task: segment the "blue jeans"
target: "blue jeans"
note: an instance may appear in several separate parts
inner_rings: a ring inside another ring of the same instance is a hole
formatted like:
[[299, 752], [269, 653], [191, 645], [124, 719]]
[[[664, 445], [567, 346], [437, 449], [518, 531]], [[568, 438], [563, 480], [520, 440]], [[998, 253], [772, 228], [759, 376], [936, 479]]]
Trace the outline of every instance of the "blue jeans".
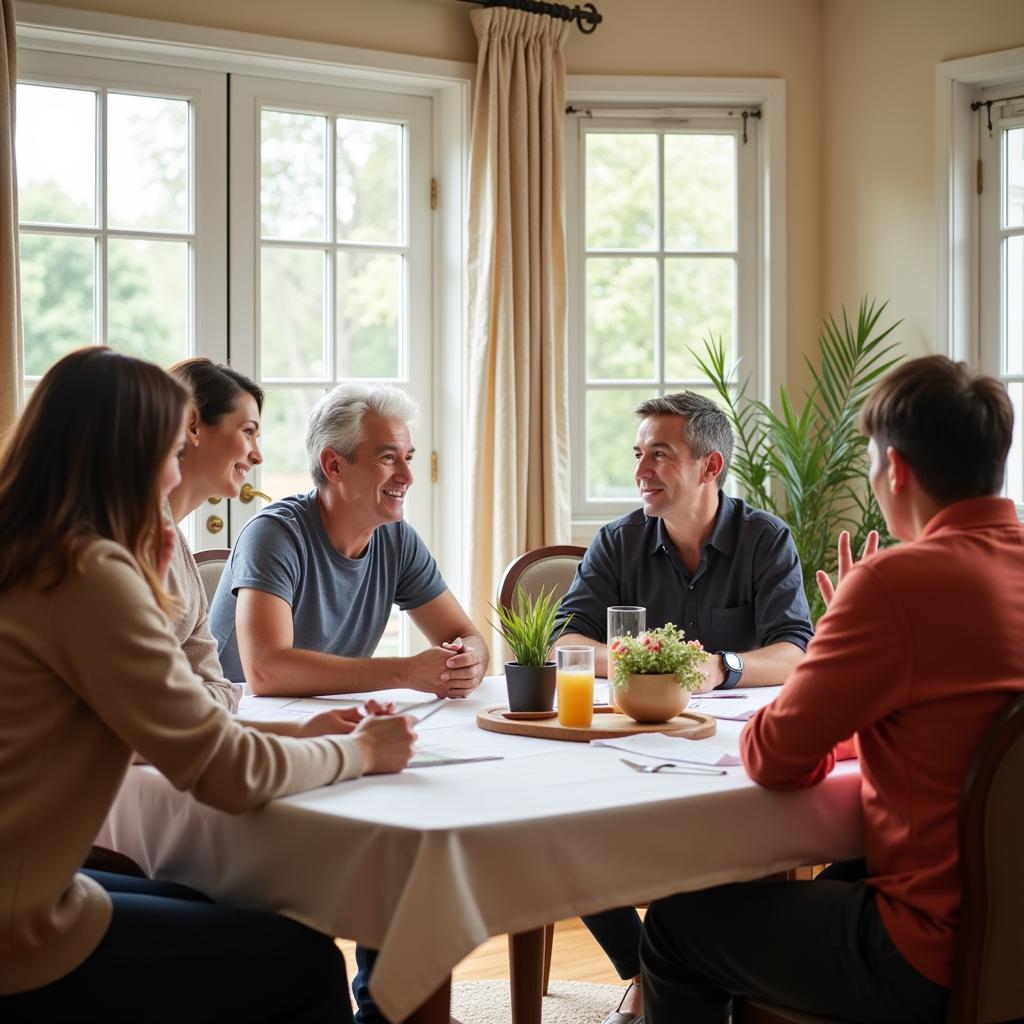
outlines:
[[355, 1017], [356, 1024], [388, 1024], [387, 1020], [383, 1017], [369, 992], [368, 984], [377, 956], [377, 951], [357, 945], [355, 952], [357, 970], [352, 983], [352, 989], [357, 1007]]
[[332, 939], [277, 914], [216, 905], [194, 890], [170, 883], [100, 872], [85, 871], [110, 893], [113, 910], [111, 924], [99, 945], [83, 963], [62, 978], [40, 988], [0, 998], [0, 1018], [7, 1023], [49, 1021], [145, 1021], [149, 1024], [238, 1020], [248, 1023], [287, 1021], [296, 1024], [347, 1024], [352, 1021], [344, 960]]

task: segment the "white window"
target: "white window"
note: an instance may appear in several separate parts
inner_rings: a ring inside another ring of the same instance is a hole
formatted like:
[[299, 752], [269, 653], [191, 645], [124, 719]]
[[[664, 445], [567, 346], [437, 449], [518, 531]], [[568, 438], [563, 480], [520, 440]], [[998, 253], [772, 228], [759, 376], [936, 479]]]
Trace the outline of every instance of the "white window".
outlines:
[[[231, 79], [231, 322], [232, 364], [258, 381], [266, 391], [261, 444], [265, 460], [255, 479], [272, 499], [308, 490], [311, 482], [304, 442], [306, 416], [315, 403], [340, 381], [355, 379], [387, 383], [407, 390], [420, 405], [421, 418], [414, 428], [416, 486], [410, 490], [406, 517], [428, 541], [431, 536], [430, 466], [432, 445], [431, 136], [431, 103], [425, 98], [235, 76]], [[379, 655], [407, 653], [423, 641], [395, 609], [377, 651]], [[233, 529], [237, 531], [257, 506], [234, 510]]]
[[979, 184], [979, 365], [1005, 382], [1015, 410], [1014, 440], [1007, 466], [1005, 492], [1020, 506], [1024, 505], [1024, 316], [1024, 98], [1000, 99], [1009, 96], [1024, 97], [1024, 81], [983, 91], [979, 98], [984, 105], [978, 109], [980, 149]]
[[21, 270], [25, 343], [25, 387], [30, 390], [54, 360], [82, 345], [108, 342], [115, 348], [165, 365], [201, 351], [221, 360], [226, 356], [226, 241], [221, 227], [227, 216], [223, 169], [226, 130], [225, 75], [129, 62], [105, 61], [30, 51], [20, 53], [16, 155], [19, 177]]
[[339, 381], [357, 379], [388, 383], [408, 390], [421, 406], [422, 417], [415, 430], [417, 487], [410, 489], [409, 518], [424, 536], [430, 537], [430, 486], [432, 363], [430, 100], [422, 98], [236, 76], [231, 79], [231, 293], [231, 348], [233, 365], [258, 381], [266, 390], [260, 487], [276, 499], [311, 487], [303, 441], [305, 420], [312, 405]]
[[635, 407], [647, 398], [689, 388], [714, 397], [693, 355], [703, 355], [705, 337], [722, 341], [728, 366], [740, 361], [740, 377], [751, 376], [751, 397], [759, 396], [758, 135], [757, 118], [707, 109], [659, 116], [600, 109], [569, 116], [567, 136], [569, 176], [567, 189], [570, 296], [571, 405], [574, 520], [607, 520], [637, 506], [632, 449], [636, 428]]

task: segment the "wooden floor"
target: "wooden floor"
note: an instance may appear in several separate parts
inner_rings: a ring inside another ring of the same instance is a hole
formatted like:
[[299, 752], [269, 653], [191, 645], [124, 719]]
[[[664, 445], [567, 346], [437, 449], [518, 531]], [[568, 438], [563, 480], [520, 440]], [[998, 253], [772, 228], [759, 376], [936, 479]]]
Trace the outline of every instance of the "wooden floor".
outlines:
[[[602, 951], [583, 924], [577, 919], [557, 923], [552, 957], [551, 978], [559, 980], [573, 980], [607, 984], [621, 984], [617, 974]], [[457, 966], [453, 972], [453, 980], [481, 980], [504, 979], [508, 977], [508, 947], [507, 936], [492, 937]], [[338, 944], [344, 953], [350, 974], [354, 971], [354, 943], [338, 939]]]

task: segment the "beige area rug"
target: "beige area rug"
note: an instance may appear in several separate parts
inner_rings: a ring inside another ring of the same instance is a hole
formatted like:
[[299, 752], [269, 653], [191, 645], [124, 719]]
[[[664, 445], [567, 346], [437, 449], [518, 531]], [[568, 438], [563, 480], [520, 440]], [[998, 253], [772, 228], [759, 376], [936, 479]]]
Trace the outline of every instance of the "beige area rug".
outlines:
[[[551, 981], [548, 995], [543, 998], [542, 1016], [543, 1024], [599, 1024], [614, 1009], [622, 995], [624, 986], [601, 985], [576, 981]], [[457, 981], [452, 988], [452, 1015], [463, 1024], [511, 1024], [509, 985], [508, 981]]]

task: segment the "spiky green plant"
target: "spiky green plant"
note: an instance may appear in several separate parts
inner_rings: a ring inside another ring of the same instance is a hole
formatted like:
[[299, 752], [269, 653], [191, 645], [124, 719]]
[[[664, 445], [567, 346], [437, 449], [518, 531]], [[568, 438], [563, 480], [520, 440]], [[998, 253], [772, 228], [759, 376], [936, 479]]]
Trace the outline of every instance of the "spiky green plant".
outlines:
[[559, 629], [555, 630], [555, 622], [562, 600], [554, 598], [554, 586], [548, 593], [542, 588], [534, 599], [520, 585], [516, 590], [512, 607], [490, 605], [498, 618], [498, 624], [491, 623], [492, 627], [499, 631], [513, 653], [518, 664], [525, 666], [542, 666], [548, 662], [548, 652], [565, 631], [572, 617], [568, 617]]
[[748, 502], [778, 515], [789, 524], [802, 565], [803, 582], [814, 621], [825, 611], [814, 577], [818, 568], [833, 573], [836, 566], [836, 532], [849, 529], [856, 552], [861, 549], [871, 528], [879, 530], [884, 544], [888, 539], [883, 518], [870, 489], [865, 486], [867, 440], [857, 429], [858, 412], [872, 387], [899, 359], [890, 355], [897, 346], [886, 341], [899, 322], [882, 329], [877, 325], [887, 305], [864, 299], [853, 324], [843, 306], [840, 323], [829, 314], [819, 337], [819, 366], [806, 359], [814, 384], [799, 408], [784, 387], [780, 389], [778, 414], [764, 403], [746, 398], [747, 378], [737, 388], [735, 368], [727, 365], [721, 339], [705, 338], [703, 354], [693, 353], [724, 406], [737, 438], [731, 470], [744, 489]]

